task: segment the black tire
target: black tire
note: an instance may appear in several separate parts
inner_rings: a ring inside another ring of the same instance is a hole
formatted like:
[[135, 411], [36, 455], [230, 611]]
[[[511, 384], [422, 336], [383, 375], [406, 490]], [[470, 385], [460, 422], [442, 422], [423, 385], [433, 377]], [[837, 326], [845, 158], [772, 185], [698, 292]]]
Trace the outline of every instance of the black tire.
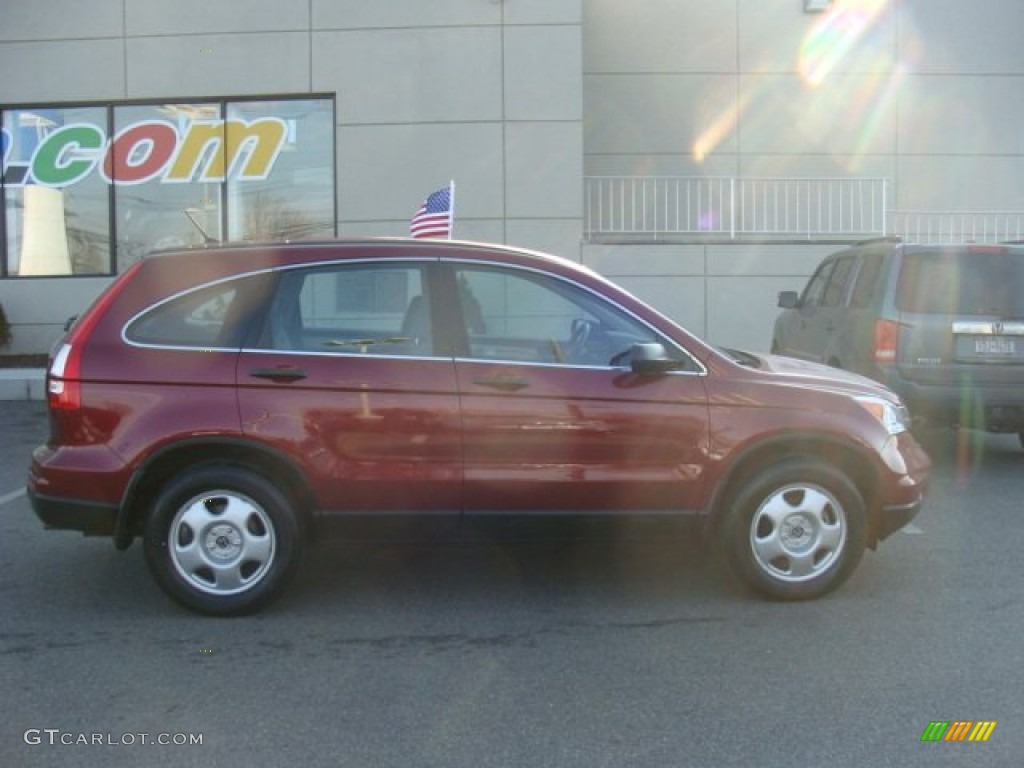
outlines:
[[144, 547], [147, 564], [158, 585], [173, 599], [187, 608], [207, 615], [226, 616], [255, 612], [275, 598], [294, 574], [301, 559], [304, 540], [299, 519], [288, 496], [261, 475], [239, 466], [208, 464], [189, 469], [168, 483], [161, 491], [144, 527]]
[[722, 528], [723, 542], [730, 567], [745, 585], [771, 600], [802, 600], [816, 598], [833, 590], [847, 579], [862, 558], [866, 541], [866, 515], [864, 502], [856, 487], [842, 472], [814, 459], [793, 458], [765, 468], [747, 479], [727, 504]]
[[1022, 448], [1024, 448], [1024, 431], [1022, 431], [1018, 433], [1019, 442]]

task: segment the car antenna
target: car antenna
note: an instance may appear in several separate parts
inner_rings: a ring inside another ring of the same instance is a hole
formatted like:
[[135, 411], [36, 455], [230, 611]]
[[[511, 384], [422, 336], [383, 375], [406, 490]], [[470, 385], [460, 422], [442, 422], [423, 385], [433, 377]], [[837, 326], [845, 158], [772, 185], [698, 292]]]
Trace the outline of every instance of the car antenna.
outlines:
[[203, 238], [205, 244], [217, 244], [218, 241], [210, 237], [196, 220], [193, 214], [194, 209], [184, 208], [183, 211], [193, 225], [199, 232]]

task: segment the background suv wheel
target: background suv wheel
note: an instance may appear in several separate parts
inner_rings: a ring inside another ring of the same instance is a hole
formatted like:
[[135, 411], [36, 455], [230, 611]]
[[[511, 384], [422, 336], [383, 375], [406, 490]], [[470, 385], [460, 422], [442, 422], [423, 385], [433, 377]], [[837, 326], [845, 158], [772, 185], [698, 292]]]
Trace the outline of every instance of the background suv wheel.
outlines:
[[194, 610], [213, 615], [242, 614], [262, 607], [279, 593], [299, 563], [303, 538], [290, 499], [263, 477], [245, 468], [222, 465], [207, 465], [190, 469], [164, 487], [147, 522], [144, 535], [147, 564], [160, 587], [176, 601]]

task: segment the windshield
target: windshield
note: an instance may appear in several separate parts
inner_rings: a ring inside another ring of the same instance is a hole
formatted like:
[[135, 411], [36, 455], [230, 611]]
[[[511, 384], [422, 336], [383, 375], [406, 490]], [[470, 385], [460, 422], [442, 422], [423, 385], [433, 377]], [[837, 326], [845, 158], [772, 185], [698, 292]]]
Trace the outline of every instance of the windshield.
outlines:
[[897, 290], [896, 304], [898, 309], [909, 312], [929, 314], [973, 315], [994, 315], [1002, 317], [1024, 317], [1024, 257], [1019, 253], [1006, 250], [987, 251], [957, 249], [959, 250], [910, 253], [905, 256]]

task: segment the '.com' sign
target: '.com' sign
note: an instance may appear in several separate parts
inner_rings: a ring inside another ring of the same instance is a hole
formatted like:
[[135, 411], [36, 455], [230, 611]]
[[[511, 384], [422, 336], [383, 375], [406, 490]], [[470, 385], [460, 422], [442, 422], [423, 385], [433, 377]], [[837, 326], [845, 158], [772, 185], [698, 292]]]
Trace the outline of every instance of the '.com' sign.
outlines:
[[51, 187], [65, 187], [81, 181], [96, 172], [107, 182], [118, 185], [132, 185], [157, 180], [163, 183], [220, 182], [230, 176], [236, 180], [259, 180], [268, 176], [284, 146], [288, 132], [286, 123], [279, 118], [268, 117], [249, 121], [238, 119], [192, 121], [180, 129], [170, 122], [155, 120], [139, 121], [124, 127], [109, 141], [100, 126], [86, 123], [73, 123], [59, 127], [41, 138], [27, 163], [10, 161], [14, 141], [7, 130], [3, 128], [3, 183], [9, 186], [41, 185]]

